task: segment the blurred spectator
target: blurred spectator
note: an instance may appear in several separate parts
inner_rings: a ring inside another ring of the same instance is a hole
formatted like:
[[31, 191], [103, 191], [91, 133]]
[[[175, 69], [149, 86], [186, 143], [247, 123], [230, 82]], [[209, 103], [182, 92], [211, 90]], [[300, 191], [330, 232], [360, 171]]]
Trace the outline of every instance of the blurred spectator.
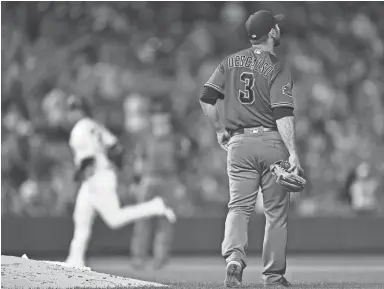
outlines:
[[138, 94], [132, 94], [127, 97], [124, 102], [125, 124], [125, 130], [130, 133], [136, 133], [145, 130], [147, 126], [148, 121], [147, 120], [147, 114], [146, 112], [148, 104], [145, 98]]
[[376, 178], [372, 176], [372, 169], [370, 165], [366, 162], [361, 162], [357, 167], [351, 175], [348, 181], [348, 194], [351, 206], [354, 211], [360, 214], [369, 213], [374, 213], [379, 211], [379, 206], [376, 194], [379, 183]]
[[[66, 207], [75, 198], [71, 188], [64, 185], [71, 174], [70, 155], [67, 145], [66, 113], [62, 101], [69, 93], [79, 94], [91, 100], [97, 119], [124, 136], [128, 161], [124, 173], [128, 180], [133, 173], [130, 159], [137, 141], [148, 125], [148, 101], [159, 95], [170, 95], [169, 108], [173, 110], [172, 118], [177, 120], [178, 129], [188, 136], [188, 141], [195, 147], [189, 151], [180, 171], [186, 188], [180, 190], [180, 203], [188, 203], [189, 213], [212, 212], [204, 206], [225, 208], [228, 197], [225, 154], [217, 145], [211, 126], [202, 116], [197, 99], [203, 84], [225, 55], [248, 46], [243, 23], [248, 15], [260, 9], [269, 9], [276, 13], [284, 13], [286, 17], [282, 30], [285, 41], [276, 52], [291, 65], [295, 81], [297, 133], [299, 149], [310, 185], [306, 191], [302, 206], [298, 205], [306, 214], [316, 214], [327, 206], [329, 214], [344, 214], [343, 204], [337, 200], [337, 193], [343, 186], [350, 167], [364, 159], [374, 166], [384, 162], [384, 85], [382, 79], [384, 72], [384, 30], [383, 5], [379, 2], [323, 2], [198, 2], [194, 3], [116, 2], [5, 2], [2, 8], [2, 120], [2, 198], [10, 206], [2, 205], [4, 213], [29, 212], [30, 208], [39, 208], [39, 214], [68, 214]], [[35, 180], [39, 189], [37, 205], [32, 202], [19, 202], [19, 187], [28, 180]], [[355, 195], [368, 195], [369, 181], [359, 179]], [[384, 185], [383, 178], [378, 178], [377, 198], [379, 205]], [[364, 196], [364, 204], [371, 202]]]

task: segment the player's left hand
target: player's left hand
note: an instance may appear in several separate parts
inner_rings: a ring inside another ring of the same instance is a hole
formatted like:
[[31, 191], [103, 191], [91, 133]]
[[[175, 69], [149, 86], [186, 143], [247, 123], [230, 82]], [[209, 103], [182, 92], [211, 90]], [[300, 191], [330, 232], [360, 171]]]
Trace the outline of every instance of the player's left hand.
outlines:
[[228, 143], [230, 138], [230, 134], [224, 129], [223, 129], [217, 132], [217, 139], [220, 146], [226, 151], [228, 150]]

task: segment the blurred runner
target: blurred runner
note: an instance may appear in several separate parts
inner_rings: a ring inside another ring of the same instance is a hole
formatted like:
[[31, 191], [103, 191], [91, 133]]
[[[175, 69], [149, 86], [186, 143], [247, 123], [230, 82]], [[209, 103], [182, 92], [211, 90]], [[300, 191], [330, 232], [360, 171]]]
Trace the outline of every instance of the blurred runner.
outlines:
[[79, 183], [79, 191], [77, 197], [73, 216], [74, 226], [74, 233], [66, 262], [71, 265], [81, 267], [85, 266], [85, 255], [92, 230], [92, 226], [97, 212], [109, 227], [116, 229], [140, 219], [156, 216], [162, 216], [170, 223], [175, 221], [175, 216], [172, 210], [166, 206], [160, 197], [153, 198], [149, 201], [135, 206], [120, 207], [117, 191], [117, 182], [116, 169], [122, 167], [122, 155], [123, 151], [116, 137], [103, 126], [88, 116], [89, 110], [84, 100], [71, 96], [68, 101], [69, 112], [68, 119], [73, 126], [69, 143], [74, 155], [76, 170], [74, 179]]

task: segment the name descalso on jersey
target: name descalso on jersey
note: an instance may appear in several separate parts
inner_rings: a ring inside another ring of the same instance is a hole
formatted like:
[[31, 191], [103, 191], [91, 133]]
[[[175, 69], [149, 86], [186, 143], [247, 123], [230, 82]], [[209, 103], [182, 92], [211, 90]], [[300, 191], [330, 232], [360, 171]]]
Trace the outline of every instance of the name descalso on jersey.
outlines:
[[228, 56], [220, 63], [209, 79], [205, 84], [205, 86], [212, 88], [220, 93], [222, 101], [222, 108], [220, 112], [225, 126], [228, 130], [235, 130], [240, 128], [262, 126], [270, 128], [277, 127], [273, 115], [273, 109], [277, 107], [285, 107], [294, 108], [293, 87], [294, 85], [290, 70], [277, 56], [270, 52], [264, 51], [251, 47]]

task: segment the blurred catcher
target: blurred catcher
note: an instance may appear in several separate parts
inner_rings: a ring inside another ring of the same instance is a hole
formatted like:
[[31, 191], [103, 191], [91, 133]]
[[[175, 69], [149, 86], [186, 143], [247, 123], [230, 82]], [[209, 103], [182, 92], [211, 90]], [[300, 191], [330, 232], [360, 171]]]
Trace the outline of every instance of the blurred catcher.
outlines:
[[[156, 99], [152, 105], [150, 113], [150, 130], [138, 144], [136, 164], [135, 163], [136, 175], [136, 180], [140, 188], [136, 197], [138, 202], [142, 203], [154, 197], [159, 196], [163, 197], [166, 203], [172, 206], [175, 202], [175, 195], [177, 190], [181, 185], [178, 175], [178, 163], [183, 154], [178, 137], [174, 134], [172, 124], [171, 115], [166, 106], [164, 99]], [[159, 269], [165, 265], [169, 260], [174, 231], [174, 225], [166, 218], [160, 216], [153, 218], [139, 221], [135, 223], [131, 248], [131, 252], [134, 259], [134, 265], [137, 269], [145, 266], [152, 237], [152, 233], [154, 234], [153, 247], [153, 265], [154, 269]]]
[[80, 186], [76, 200], [73, 217], [74, 225], [74, 234], [70, 245], [69, 252], [66, 262], [71, 265], [80, 267], [85, 265], [85, 255], [92, 230], [92, 226], [97, 212], [109, 227], [114, 229], [119, 228], [140, 219], [156, 216], [165, 216], [171, 222], [175, 221], [175, 216], [172, 210], [166, 206], [162, 199], [158, 197], [139, 205], [120, 207], [117, 191], [117, 179], [116, 170], [122, 166], [123, 150], [116, 137], [102, 125], [93, 120], [89, 115], [89, 107], [85, 100], [71, 95], [67, 102], [69, 111], [68, 116], [69, 123], [72, 128], [69, 144], [73, 152], [76, 169], [74, 179]]

